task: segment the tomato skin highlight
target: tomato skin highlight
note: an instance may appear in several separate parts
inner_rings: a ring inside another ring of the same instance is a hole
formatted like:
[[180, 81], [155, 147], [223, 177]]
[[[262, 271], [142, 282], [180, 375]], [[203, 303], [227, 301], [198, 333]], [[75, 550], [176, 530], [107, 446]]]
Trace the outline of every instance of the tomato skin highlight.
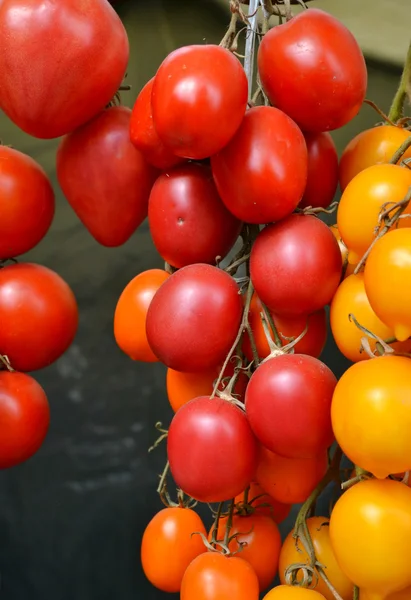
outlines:
[[30, 135], [43, 139], [56, 138], [68, 133], [87, 122], [104, 109], [117, 91], [124, 77], [129, 57], [129, 46], [126, 32], [119, 17], [106, 0], [87, 2], [80, 0], [3, 0], [0, 7], [0, 107], [17, 126]]
[[118, 345], [124, 353], [134, 360], [146, 362], [158, 362], [148, 343], [146, 333], [146, 320], [148, 308], [152, 299], [159, 288], [170, 276], [166, 271], [159, 269], [153, 269], [142, 272], [132, 279], [121, 294], [116, 307], [114, 317], [114, 335]]
[[190, 372], [200, 372], [222, 365], [236, 337], [241, 320], [243, 304], [236, 283], [227, 273], [213, 266], [202, 264], [195, 264], [183, 268], [176, 272], [163, 284], [154, 297], [148, 310], [146, 323], [147, 339], [155, 355], [167, 366], [177, 371]]
[[148, 216], [151, 235], [157, 250], [164, 260], [176, 268], [180, 268], [195, 263], [216, 264], [218, 255], [223, 259], [230, 250], [240, 234], [242, 223], [230, 213], [220, 199], [212, 177], [211, 170], [207, 165], [189, 164], [169, 170], [158, 177], [150, 193]]
[[219, 46], [211, 45], [193, 45], [180, 48], [170, 53], [160, 66], [154, 79], [152, 94], [152, 107], [154, 124], [159, 137], [168, 148], [178, 156], [191, 159], [205, 159], [219, 151], [230, 141], [240, 125], [246, 110], [248, 95], [248, 85], [245, 72], [239, 60], [228, 50]]
[[337, 150], [331, 135], [327, 132], [319, 133], [306, 133], [304, 137], [306, 142], [308, 155], [308, 172], [307, 183], [303, 197], [299, 205], [300, 208], [305, 208], [310, 206], [327, 208], [332, 201], [337, 190], [339, 173], [338, 166], [338, 157]]
[[260, 232], [251, 251], [250, 266], [251, 279], [257, 294], [273, 313], [281, 315], [298, 315], [312, 313], [322, 308], [330, 302], [340, 282], [342, 267], [341, 254], [337, 241], [327, 226], [315, 216], [293, 214], [280, 222], [269, 226]]
[[68, 348], [74, 339], [78, 325], [78, 309], [76, 300], [72, 291], [66, 282], [55, 272], [41, 265], [29, 263], [20, 263], [3, 267], [0, 272], [0, 354], [8, 356], [13, 368], [18, 371], [34, 371], [48, 366], [58, 359]]
[[0, 145], [0, 211], [1, 215], [0, 230], [0, 259], [12, 258], [29, 251], [37, 245], [44, 237], [49, 229], [53, 219], [55, 210], [55, 197], [50, 181], [41, 166], [28, 156], [14, 149]]
[[314, 458], [326, 450], [334, 441], [330, 412], [332, 397], [337, 381], [333, 373], [324, 363], [310, 356], [298, 354], [285, 354], [268, 360], [260, 365], [252, 376], [247, 387], [245, 400], [246, 414], [252, 429], [258, 440], [268, 449], [281, 456], [291, 458]]
[[340, 128], [351, 120], [358, 114], [365, 96], [367, 84], [367, 70], [362, 52], [352, 33], [337, 19], [324, 11], [311, 7], [309, 11], [303, 11], [288, 22], [271, 29], [262, 39], [258, 54], [258, 67], [262, 85], [271, 103], [288, 114], [305, 131], [323, 132]]
[[141, 549], [141, 560], [143, 569], [146, 576], [153, 585], [162, 591], [171, 593], [180, 591], [182, 579], [189, 564], [199, 555], [207, 551], [200, 534], [207, 535], [203, 522], [196, 512], [188, 508], [170, 507], [162, 510], [155, 515], [145, 529], [142, 540]]
[[46, 395], [42, 387], [30, 376], [24, 373], [1, 371], [0, 376], [0, 469], [6, 469], [17, 465], [27, 460], [36, 453], [41, 446], [47, 434], [50, 420], [50, 410]]
[[123, 107], [112, 107], [99, 115], [93, 120], [63, 139], [57, 152], [57, 173], [59, 182], [64, 194], [72, 208], [93, 237], [101, 244], [108, 247], [116, 247], [125, 243], [147, 216], [149, 195], [158, 171], [147, 163], [143, 156], [132, 144], [129, 137], [130, 109]]
[[188, 494], [201, 502], [218, 502], [233, 498], [248, 486], [253, 478], [256, 466], [258, 449], [256, 441], [243, 411], [227, 400], [204, 396], [192, 400], [177, 411], [170, 425], [167, 442], [167, 448], [171, 471], [176, 484]]
[[249, 563], [238, 556], [230, 557], [214, 552], [208, 552], [196, 558], [188, 567], [183, 578], [180, 596], [180, 600], [234, 600], [259, 600], [259, 587], [257, 575]]
[[239, 219], [248, 223], [263, 224], [282, 219], [293, 212], [302, 198], [307, 180], [307, 150], [304, 137], [294, 122], [286, 115], [275, 108], [260, 106], [248, 110], [239, 129], [229, 144], [211, 158], [211, 163], [214, 179], [221, 198], [230, 212]]

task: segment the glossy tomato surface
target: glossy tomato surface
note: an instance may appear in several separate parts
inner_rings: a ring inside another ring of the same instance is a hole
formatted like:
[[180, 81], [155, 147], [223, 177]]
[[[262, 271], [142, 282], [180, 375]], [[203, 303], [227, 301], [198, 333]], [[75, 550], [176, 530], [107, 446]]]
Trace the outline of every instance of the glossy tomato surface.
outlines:
[[271, 29], [261, 42], [258, 55], [258, 67], [262, 85], [271, 103], [288, 114], [305, 131], [323, 132], [336, 129], [348, 123], [359, 111], [365, 96], [367, 85], [367, 72], [364, 57], [357, 42], [351, 33], [338, 19], [319, 9], [312, 8], [303, 11], [288, 22]]
[[151, 236], [159, 253], [165, 261], [177, 268], [196, 263], [215, 264], [225, 257], [236, 241], [242, 228], [242, 223], [231, 214], [220, 199], [213, 179], [210, 167], [192, 163], [169, 170], [158, 177], [150, 194], [148, 216]]
[[171, 471], [176, 484], [188, 494], [201, 502], [218, 502], [233, 498], [248, 486], [254, 475], [257, 458], [257, 443], [243, 411], [227, 400], [204, 396], [192, 400], [178, 410], [173, 419], [169, 429], [167, 447]]
[[218, 268], [204, 264], [196, 264], [187, 266], [173, 274], [161, 287], [151, 302], [147, 315], [146, 328], [148, 341], [155, 355], [167, 366], [177, 371], [190, 372], [199, 372], [216, 367], [223, 363], [236, 337], [241, 320], [243, 304], [235, 281], [226, 273]]
[[18, 127], [30, 135], [40, 138], [55, 138], [68, 133], [90, 120], [106, 106], [117, 91], [124, 77], [129, 57], [129, 46], [126, 32], [117, 14], [106, 0], [96, 0], [92, 2], [81, 0], [3, 0], [0, 5], [0, 107]]
[[258, 236], [251, 252], [250, 265], [251, 278], [258, 296], [273, 312], [282, 315], [298, 315], [311, 313], [322, 308], [330, 302], [339, 284], [342, 268], [341, 254], [337, 241], [327, 226], [315, 216], [294, 214], [276, 224], [268, 226]]
[[265, 595], [263, 600], [324, 600], [324, 596], [315, 590], [292, 586], [285, 585], [277, 586], [271, 590]]
[[313, 207], [321, 207], [326, 208], [332, 202], [337, 189], [339, 173], [338, 166], [338, 156], [335, 144], [331, 136], [328, 132], [323, 132], [319, 133], [306, 133], [305, 138], [308, 155], [308, 172], [307, 183], [303, 197], [299, 205], [300, 208]]
[[248, 110], [238, 131], [229, 144], [211, 159], [213, 175], [221, 198], [229, 210], [238, 218], [246, 222], [262, 224], [280, 220], [291, 213], [302, 199], [307, 180], [307, 150], [304, 137], [293, 121], [282, 112], [272, 107], [260, 106]]
[[27, 460], [38, 451], [44, 441], [49, 427], [50, 411], [46, 395], [42, 387], [30, 376], [23, 373], [2, 371], [0, 375], [0, 469], [12, 467]]
[[54, 192], [47, 176], [41, 166], [28, 156], [9, 147], [0, 145], [0, 259], [12, 258], [29, 251], [41, 241], [47, 232], [53, 220], [55, 208]]
[[91, 234], [100, 244], [110, 247], [119, 246], [126, 242], [147, 216], [149, 194], [158, 172], [148, 164], [142, 154], [132, 144], [129, 137], [130, 109], [123, 107], [113, 107], [103, 112], [93, 120], [63, 139], [58, 150], [57, 159], [57, 174], [60, 185], [70, 205]]
[[78, 310], [76, 300], [72, 291], [65, 281], [55, 272], [43, 266], [29, 263], [20, 263], [0, 268], [0, 354], [8, 356], [13, 368], [19, 371], [32, 371], [46, 367], [59, 358], [70, 346], [76, 334], [78, 323]]
[[216, 44], [186, 46], [173, 51], [161, 64], [154, 79], [152, 94], [152, 108], [155, 128], [161, 140], [176, 155], [193, 159], [204, 159], [221, 150], [231, 139], [240, 125], [246, 110], [248, 91], [247, 79], [240, 61], [229, 51]]

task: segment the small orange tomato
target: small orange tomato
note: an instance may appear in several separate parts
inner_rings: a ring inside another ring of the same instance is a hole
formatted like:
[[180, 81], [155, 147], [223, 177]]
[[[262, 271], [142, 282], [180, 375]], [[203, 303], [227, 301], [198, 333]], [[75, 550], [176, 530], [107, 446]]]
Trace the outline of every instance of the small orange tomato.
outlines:
[[[375, 238], [375, 229], [378, 225], [378, 218], [383, 206], [387, 203], [394, 204], [404, 199], [411, 185], [411, 170], [397, 165], [383, 164], [370, 167], [360, 172], [348, 185], [342, 195], [337, 212], [337, 225], [342, 238], [349, 251], [348, 259], [351, 264], [357, 264], [365, 253]], [[411, 218], [399, 220], [399, 227], [411, 227]], [[411, 208], [407, 206], [406, 213], [411, 212]]]
[[[266, 493], [258, 483], [252, 482], [249, 487], [248, 494], [248, 502], [253, 510], [253, 514], [263, 515], [271, 517], [276, 523], [280, 523], [286, 519], [289, 514], [291, 509], [291, 505], [279, 502]], [[235, 498], [236, 505], [240, 507], [244, 504], [244, 491]]]
[[254, 570], [248, 562], [238, 557], [227, 557], [215, 552], [207, 552], [193, 560], [188, 567], [184, 575], [181, 587], [180, 600], [259, 600], [259, 585], [257, 576]]
[[352, 274], [356, 267], [356, 265], [352, 265], [348, 263], [348, 250], [343, 241], [339, 232], [337, 224], [329, 226], [331, 231], [335, 237], [339, 245], [341, 253], [342, 263], [344, 269], [343, 274], [345, 278]]
[[274, 588], [264, 596], [263, 600], [325, 600], [325, 597], [320, 593], [314, 590], [298, 587], [294, 587], [285, 585], [281, 585]]
[[[411, 598], [411, 587], [407, 587], [406, 589], [396, 592], [385, 597], [384, 600], [410, 600]], [[366, 590], [360, 592], [360, 600], [374, 600], [372, 595], [370, 596], [367, 592]]]
[[256, 479], [266, 492], [275, 499], [285, 504], [291, 504], [304, 502], [320, 481], [326, 472], [328, 464], [328, 460], [326, 452], [313, 459], [291, 459], [282, 457], [270, 451], [262, 446], [260, 446], [259, 459], [256, 474]]
[[[239, 556], [253, 567], [258, 577], [260, 592], [265, 590], [272, 582], [277, 573], [279, 556], [281, 547], [281, 537], [276, 523], [269, 517], [262, 515], [254, 514], [247, 516], [241, 516], [237, 515], [233, 517], [232, 524], [230, 531], [230, 536], [236, 536], [229, 544], [229, 548], [232, 553], [239, 552], [241, 543], [244, 545]], [[216, 538], [220, 541], [224, 539], [227, 523], [227, 518], [225, 517], [220, 519]], [[211, 539], [212, 529], [208, 538]]]
[[206, 536], [206, 530], [199, 516], [193, 510], [186, 508], [164, 508], [155, 515], [148, 525], [143, 535], [141, 549], [141, 561], [144, 572], [149, 581], [160, 590], [171, 593], [179, 591], [184, 573], [191, 562], [198, 556], [207, 550], [200, 535], [192, 535], [198, 532]]
[[[349, 142], [341, 156], [339, 166], [339, 177], [341, 190], [344, 191], [348, 184], [358, 173], [367, 168], [374, 165], [389, 162], [397, 150], [409, 136], [409, 131], [396, 126], [383, 125], [366, 130], [360, 133]], [[411, 149], [408, 149], [402, 158], [411, 158]]]
[[[394, 331], [385, 325], [377, 316], [371, 307], [365, 289], [363, 272], [347, 277], [341, 284], [334, 296], [330, 308], [330, 324], [332, 333], [337, 346], [344, 356], [353, 362], [367, 360], [370, 356], [365, 352], [360, 352], [362, 338], [367, 337], [348, 317], [352, 313], [359, 323], [371, 332], [383, 339], [388, 339], [394, 337]], [[409, 352], [411, 348], [411, 341], [391, 344], [398, 352]], [[376, 341], [368, 336], [371, 349], [375, 351]]]
[[114, 335], [118, 345], [124, 353], [134, 360], [146, 362], [158, 362], [157, 358], [152, 351], [148, 343], [146, 335], [146, 317], [149, 306], [153, 297], [162, 284], [170, 276], [166, 271], [159, 269], [151, 269], [141, 273], [131, 280], [122, 293], [119, 299], [115, 310], [114, 319]]
[[[342, 571], [338, 564], [331, 546], [329, 531], [329, 519], [325, 517], [312, 517], [307, 520], [308, 531], [309, 530], [318, 562], [323, 565], [326, 575], [343, 600], [352, 600], [353, 594], [353, 585]], [[309, 564], [310, 560], [304, 546], [300, 540], [296, 542], [292, 530], [284, 541], [280, 554], [279, 567], [279, 574], [281, 583], [285, 584], [285, 572], [289, 566], [298, 563], [304, 563]], [[335, 597], [320, 576], [315, 590], [320, 593], [328, 600], [335, 600]], [[302, 573], [298, 573], [297, 580], [302, 581]]]
[[411, 336], [411, 228], [407, 229], [400, 229], [391, 231], [378, 240], [368, 256], [364, 272], [365, 290], [371, 306], [379, 318], [389, 327], [393, 329], [395, 337], [400, 341], [404, 341]]

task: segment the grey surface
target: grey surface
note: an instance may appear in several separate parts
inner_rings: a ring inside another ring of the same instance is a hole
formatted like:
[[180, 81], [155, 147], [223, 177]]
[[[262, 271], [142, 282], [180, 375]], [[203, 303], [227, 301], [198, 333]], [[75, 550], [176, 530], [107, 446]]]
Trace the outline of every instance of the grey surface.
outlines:
[[[147, 449], [155, 438], [154, 424], [158, 419], [168, 424], [170, 412], [165, 393], [163, 368], [132, 363], [115, 345], [112, 330], [113, 311], [120, 293], [133, 276], [145, 269], [161, 265], [150, 240], [146, 223], [121, 249], [105, 249], [97, 244], [78, 221], [59, 191], [56, 181], [54, 158], [57, 141], [40, 142], [21, 133], [4, 116], [0, 114], [0, 139], [32, 156], [44, 166], [51, 178], [57, 194], [57, 213], [53, 226], [45, 240], [25, 258], [52, 267], [69, 282], [77, 297], [80, 309], [80, 326], [75, 342], [66, 355], [54, 365], [36, 375], [45, 388], [51, 404], [51, 429], [42, 450], [29, 462], [9, 471], [0, 472], [0, 600], [146, 600], [167, 598], [145, 582], [139, 562], [139, 546], [142, 533], [151, 517], [161, 506], [154, 489], [165, 457], [165, 447], [148, 456]], [[128, 81], [134, 88], [124, 99], [131, 106], [141, 86], [153, 75], [164, 56], [175, 47], [189, 43], [218, 41], [224, 32], [226, 24], [211, 2], [176, 2], [151, 0], [145, 4], [131, 0], [119, 3], [118, 8], [130, 35], [131, 53]], [[371, 68], [369, 95], [386, 109], [396, 86], [397, 77]], [[334, 136], [340, 149], [360, 129], [375, 122], [375, 113], [366, 106], [360, 118]], [[330, 342], [323, 356], [338, 376], [347, 366]], [[290, 521], [283, 526], [284, 532], [292, 526]]]

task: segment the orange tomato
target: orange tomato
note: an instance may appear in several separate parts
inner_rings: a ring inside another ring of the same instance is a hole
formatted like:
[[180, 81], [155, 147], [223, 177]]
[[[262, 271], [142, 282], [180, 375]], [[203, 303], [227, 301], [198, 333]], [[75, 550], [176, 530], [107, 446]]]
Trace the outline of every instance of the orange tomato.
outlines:
[[[289, 514], [291, 509], [291, 505], [279, 502], [266, 493], [258, 483], [252, 482], [249, 487], [248, 494], [248, 500], [253, 510], [253, 514], [263, 515], [271, 517], [276, 523], [280, 523], [286, 519]], [[235, 498], [236, 504], [241, 506], [244, 501], [244, 491]]]
[[285, 458], [275, 454], [264, 447], [260, 446], [259, 459], [256, 474], [256, 479], [266, 492], [275, 499], [285, 504], [291, 504], [304, 502], [320, 481], [326, 472], [328, 464], [327, 452], [314, 459], [293, 459]]
[[149, 306], [153, 297], [162, 284], [170, 275], [165, 271], [160, 269], [153, 269], [142, 272], [132, 279], [123, 291], [119, 299], [115, 310], [114, 319], [114, 335], [118, 345], [124, 353], [134, 360], [146, 362], [158, 362], [158, 360], [149, 346], [146, 335], [146, 317]]
[[[339, 178], [341, 190], [344, 191], [348, 184], [358, 173], [367, 168], [374, 165], [389, 162], [397, 150], [410, 135], [409, 131], [396, 126], [383, 125], [363, 131], [351, 140], [344, 150], [341, 156], [339, 166]], [[411, 149], [408, 149], [401, 160], [405, 158], [411, 158]]]
[[371, 306], [379, 318], [389, 327], [393, 329], [395, 337], [400, 341], [404, 341], [411, 336], [411, 229], [400, 229], [391, 231], [378, 240], [368, 256], [364, 272], [365, 289]]
[[[258, 577], [260, 592], [265, 590], [272, 582], [277, 573], [279, 556], [281, 547], [281, 537], [277, 526], [273, 519], [263, 515], [254, 514], [247, 516], [234, 516], [232, 522], [232, 527], [230, 531], [230, 536], [237, 535], [229, 544], [229, 548], [232, 553], [239, 552], [238, 556], [249, 563], [254, 569]], [[220, 518], [217, 534], [217, 539], [220, 541], [224, 539], [227, 523], [227, 517]], [[240, 544], [245, 544], [240, 552]], [[211, 540], [212, 528], [208, 537]]]
[[353, 273], [357, 265], [352, 265], [348, 263], [348, 250], [343, 241], [339, 232], [337, 224], [333, 225], [329, 226], [330, 229], [337, 241], [339, 245], [341, 253], [342, 263], [343, 267], [345, 266], [344, 274], [344, 278], [347, 277]]
[[215, 552], [207, 552], [193, 560], [185, 572], [181, 587], [180, 600], [259, 600], [259, 585], [257, 576], [254, 570], [248, 562], [238, 557], [227, 557]]
[[[404, 199], [411, 185], [411, 170], [397, 165], [383, 164], [370, 167], [360, 172], [348, 185], [342, 195], [337, 212], [337, 225], [342, 238], [349, 251], [348, 259], [351, 264], [357, 264], [365, 253], [375, 238], [375, 229], [378, 225], [378, 218], [384, 204], [388, 202], [394, 204]], [[399, 220], [399, 227], [411, 227], [411, 218]], [[406, 212], [410, 213], [411, 207], [407, 207]]]
[[295, 587], [283, 585], [279, 585], [281, 586], [277, 586], [271, 590], [265, 595], [263, 600], [324, 600], [325, 598], [322, 594], [314, 590], [299, 587]]
[[156, 587], [165, 592], [178, 592], [185, 572], [190, 563], [199, 555], [206, 552], [206, 548], [200, 535], [191, 535], [197, 532], [206, 536], [206, 530], [199, 516], [193, 510], [186, 508], [164, 508], [155, 515], [148, 525], [143, 535], [141, 549], [141, 561], [144, 572], [149, 581]]
[[[353, 314], [359, 323], [373, 333], [383, 339], [388, 339], [394, 337], [394, 331], [388, 327], [380, 320], [372, 309], [365, 290], [364, 273], [358, 273], [347, 278], [341, 283], [334, 296], [330, 308], [330, 324], [332, 333], [337, 346], [344, 356], [353, 362], [365, 360], [369, 358], [366, 352], [360, 352], [362, 338], [367, 336], [349, 319], [349, 315]], [[401, 352], [409, 352], [411, 348], [411, 341], [391, 344], [395, 350]], [[376, 341], [368, 336], [371, 349], [375, 351]]]
[[[309, 315], [287, 316], [272, 315], [274, 322], [283, 344], [289, 343], [289, 338], [296, 338], [302, 333], [308, 324], [308, 328], [306, 334], [295, 346], [295, 352], [310, 355], [318, 358], [325, 346], [327, 334], [326, 310], [322, 309]], [[249, 322], [254, 335], [258, 354], [260, 358], [264, 358], [268, 356], [270, 351], [261, 320], [260, 315], [263, 309], [258, 296], [254, 294], [250, 305]], [[250, 341], [248, 335], [245, 335], [243, 345], [243, 351], [249, 361], [253, 360], [253, 356]]]
[[411, 360], [405, 357], [388, 355], [357, 363], [350, 367], [339, 380], [334, 392], [331, 409], [332, 422], [334, 434], [344, 453], [354, 463], [382, 479], [393, 473], [411, 470], [411, 438], [409, 434], [411, 427]]
[[339, 498], [332, 512], [330, 522], [330, 536], [332, 547], [340, 567], [351, 580], [368, 594], [369, 600], [385, 600], [387, 595], [405, 588], [411, 586], [411, 571], [408, 558], [411, 553], [411, 489], [395, 481], [370, 479], [359, 483], [350, 488]]
[[[307, 520], [308, 531], [309, 530], [318, 562], [323, 565], [326, 575], [337, 591], [344, 600], [352, 600], [353, 594], [353, 585], [342, 571], [338, 564], [331, 546], [329, 531], [329, 519], [325, 517], [312, 517]], [[281, 583], [285, 584], [285, 572], [290, 565], [298, 563], [304, 563], [309, 564], [310, 560], [304, 546], [300, 540], [296, 541], [293, 535], [294, 531], [292, 530], [284, 541], [280, 554], [279, 567], [279, 574]], [[315, 590], [320, 593], [328, 600], [335, 600], [334, 596], [320, 576]], [[297, 576], [299, 581], [303, 580], [301, 571]]]
[[[406, 589], [396, 592], [387, 596], [384, 600], [410, 600], [411, 598], [411, 587], [407, 587]], [[360, 600], [373, 600], [372, 594], [371, 597], [365, 590], [360, 592]]]

